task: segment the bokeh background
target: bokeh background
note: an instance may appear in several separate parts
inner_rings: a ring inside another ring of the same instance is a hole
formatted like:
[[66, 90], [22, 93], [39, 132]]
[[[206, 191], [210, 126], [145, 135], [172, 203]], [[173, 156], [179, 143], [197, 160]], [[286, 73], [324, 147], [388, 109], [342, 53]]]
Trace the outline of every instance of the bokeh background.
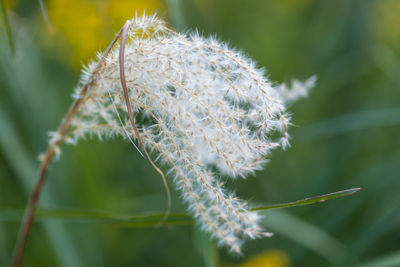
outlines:
[[[275, 267], [296, 266], [400, 266], [400, 0], [270, 0], [142, 0], [51, 0], [43, 1], [21, 0], [0, 0], [4, 5], [11, 31], [8, 35], [3, 13], [0, 28], [0, 266], [7, 266], [10, 262], [24, 208], [38, 168], [38, 155], [46, 149], [49, 131], [56, 129], [72, 100], [70, 95], [79, 78], [80, 68], [99, 51], [105, 49], [125, 20], [137, 13], [156, 11], [177, 30], [184, 31], [197, 28], [202, 35], [216, 35], [222, 40], [244, 51], [262, 67], [266, 68], [272, 81], [289, 83], [293, 77], [305, 79], [314, 74], [318, 76], [318, 83], [309, 96], [289, 108], [293, 115], [292, 146], [286, 151], [275, 151], [265, 169], [245, 180], [239, 179], [228, 184], [240, 197], [250, 200], [255, 206], [286, 202], [354, 187], [362, 187], [361, 191], [351, 196], [308, 206], [265, 212], [264, 226], [276, 234], [272, 238], [247, 242], [242, 257], [229, 255], [225, 248], [219, 249], [191, 224], [170, 224], [157, 228], [129, 221], [131, 215], [165, 211], [166, 195], [158, 174], [129, 144], [117, 139], [102, 142], [95, 138], [82, 141], [76, 146], [63, 145], [61, 158], [51, 166], [40, 203], [39, 213], [26, 249], [25, 266], [267, 266]], [[173, 212], [186, 212], [176, 192], [173, 192]]]

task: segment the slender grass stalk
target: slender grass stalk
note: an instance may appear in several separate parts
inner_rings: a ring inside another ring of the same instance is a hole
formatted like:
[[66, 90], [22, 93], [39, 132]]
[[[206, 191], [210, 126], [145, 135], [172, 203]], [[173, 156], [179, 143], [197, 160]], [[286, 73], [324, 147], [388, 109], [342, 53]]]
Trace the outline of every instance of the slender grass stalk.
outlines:
[[98, 62], [96, 67], [88, 80], [83, 86], [77, 98], [74, 101], [58, 129], [56, 133], [56, 139], [51, 142], [47, 151], [44, 153], [37, 180], [30, 197], [17, 243], [14, 256], [13, 266], [20, 266], [22, 263], [23, 256], [27, 240], [30, 233], [35, 216], [35, 211], [48, 168], [51, 163], [53, 158], [56, 154], [59, 147], [66, 137], [69, 129], [71, 125], [71, 121], [77, 113], [80, 107], [84, 102], [85, 96], [92, 86], [95, 84], [98, 72], [105, 60], [105, 59], [117, 41], [121, 36], [121, 41], [119, 58], [120, 64], [120, 77], [130, 121], [134, 132], [139, 141], [143, 147], [144, 153], [151, 164], [161, 176], [167, 193], [168, 201], [168, 206], [167, 211], [164, 215], [162, 222], [166, 220], [170, 212], [171, 202], [170, 191], [164, 174], [155, 164], [150, 157], [141, 138], [134, 119], [126, 85], [124, 62], [124, 49], [130, 25], [129, 19], [114, 39], [106, 50], [101, 58]]
[[[36, 172], [36, 168], [35, 163], [30, 156], [23, 145], [23, 143], [17, 133], [17, 131], [13, 122], [6, 112], [0, 107], [0, 128], [2, 129], [0, 132], [0, 147], [2, 152], [15, 174], [16, 179], [18, 179], [22, 187], [23, 191], [29, 193], [33, 185], [32, 175], [33, 177]], [[55, 251], [61, 266], [67, 267], [72, 266], [81, 267], [81, 261], [75, 245], [71, 239], [71, 235], [60, 221], [43, 221], [41, 224], [47, 237]], [[53, 203], [56, 199], [51, 191], [45, 191], [42, 193], [41, 200], [45, 203]], [[21, 220], [21, 216], [17, 216], [19, 222]], [[18, 213], [23, 214], [23, 211]]]
[[80, 107], [87, 92], [93, 86], [97, 72], [108, 54], [120, 36], [121, 32], [117, 34], [117, 35], [104, 53], [91, 77], [88, 81], [82, 88], [78, 98], [75, 99], [57, 131], [58, 137], [55, 141], [50, 144], [47, 150], [44, 154], [36, 182], [29, 199], [17, 242], [14, 254], [13, 266], [16, 267], [21, 266], [25, 248], [32, 226], [35, 216], [35, 211], [46, 175], [48, 168], [60, 145], [66, 136], [71, 124], [71, 120], [75, 115]]
[[144, 143], [138, 130], [133, 116], [131, 102], [130, 104], [129, 94], [126, 83], [125, 72], [124, 60], [125, 46], [127, 40], [129, 28], [130, 28], [131, 22], [128, 20], [123, 27], [121, 31], [121, 43], [119, 52], [120, 74], [120, 78], [121, 84], [123, 91], [125, 102], [128, 113], [129, 119], [135, 135], [140, 143], [147, 158], [151, 164], [154, 169], [161, 175], [163, 183], [167, 193], [167, 210], [163, 219], [161, 223], [166, 220], [170, 212], [171, 208], [171, 196], [167, 181], [165, 176], [161, 169], [158, 168], [153, 161], [148, 153]]

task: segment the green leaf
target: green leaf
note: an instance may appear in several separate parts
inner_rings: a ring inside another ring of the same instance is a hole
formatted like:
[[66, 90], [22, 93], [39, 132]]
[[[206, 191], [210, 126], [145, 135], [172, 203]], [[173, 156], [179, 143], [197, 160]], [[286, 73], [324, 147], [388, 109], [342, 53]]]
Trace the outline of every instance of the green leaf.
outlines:
[[365, 263], [362, 263], [358, 265], [355, 266], [358, 267], [393, 267], [400, 266], [400, 251], [396, 251], [391, 253], [369, 261]]
[[194, 234], [195, 238], [195, 242], [203, 257], [205, 267], [214, 267], [218, 266], [218, 251], [215, 242], [211, 239], [210, 235], [199, 229], [197, 228], [199, 227], [194, 227], [195, 231]]
[[362, 188], [351, 188], [353, 189], [349, 189], [336, 192], [307, 198], [303, 200], [299, 200], [294, 202], [285, 203], [272, 205], [256, 208], [250, 209], [253, 211], [269, 210], [274, 209], [287, 208], [291, 207], [307, 205], [322, 202], [324, 202], [328, 200], [342, 197], [351, 195], [359, 191]]
[[307, 141], [322, 139], [358, 130], [367, 129], [378, 127], [394, 125], [400, 125], [400, 108], [385, 108], [383, 109], [379, 109], [362, 111], [351, 113], [314, 123], [310, 125], [303, 127], [296, 132], [296, 136], [300, 139]]
[[167, 0], [167, 2], [173, 27], [178, 31], [180, 31], [184, 30], [184, 22], [182, 5], [181, 0]]
[[266, 225], [267, 229], [284, 236], [309, 249], [330, 262], [334, 262], [336, 258], [346, 252], [347, 248], [340, 242], [320, 228], [308, 222], [286, 212], [277, 210], [269, 212], [267, 216], [264, 217], [262, 222]]

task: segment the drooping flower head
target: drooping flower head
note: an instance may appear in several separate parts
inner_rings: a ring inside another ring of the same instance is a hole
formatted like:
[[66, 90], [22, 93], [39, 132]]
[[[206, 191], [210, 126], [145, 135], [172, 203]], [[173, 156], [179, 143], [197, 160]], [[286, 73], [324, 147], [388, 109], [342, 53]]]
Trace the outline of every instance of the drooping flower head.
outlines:
[[[304, 96], [313, 85], [316, 79], [310, 78], [305, 84], [296, 81], [294, 91], [282, 85], [275, 85], [265, 78], [263, 70], [257, 69], [252, 61], [239, 52], [231, 49], [214, 38], [204, 38], [196, 34], [179, 34], [166, 27], [164, 22], [154, 16], [148, 17], [144, 16], [132, 18], [128, 41], [125, 51], [125, 68], [126, 80], [133, 112], [142, 118], [143, 123], [138, 126], [141, 137], [146, 147], [158, 155], [157, 159], [170, 166], [170, 174], [189, 210], [203, 230], [211, 234], [219, 243], [238, 253], [244, 240], [271, 235], [262, 230], [258, 223], [259, 215], [255, 212], [249, 211], [247, 205], [222, 187], [221, 177], [244, 177], [263, 168], [266, 156], [277, 147], [287, 147], [289, 138], [288, 129], [291, 120], [287, 114], [285, 105], [287, 101], [293, 101], [299, 96]], [[84, 97], [84, 103], [73, 120], [67, 142], [74, 143], [79, 139], [87, 135], [96, 134], [100, 137], [111, 137], [116, 135], [135, 140], [131, 123], [129, 121], [120, 82], [118, 56], [118, 46], [107, 57], [93, 82], [93, 87]], [[82, 76], [82, 84], [86, 82], [94, 71], [96, 61], [87, 67]], [[80, 86], [75, 90], [80, 91]]]

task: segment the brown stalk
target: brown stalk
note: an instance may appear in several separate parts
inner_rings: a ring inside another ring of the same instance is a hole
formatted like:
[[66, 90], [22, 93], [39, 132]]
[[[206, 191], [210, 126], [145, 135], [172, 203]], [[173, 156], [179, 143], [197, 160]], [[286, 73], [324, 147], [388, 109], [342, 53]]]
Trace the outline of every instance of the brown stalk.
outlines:
[[143, 148], [145, 155], [155, 170], [161, 175], [164, 186], [167, 192], [168, 203], [168, 207], [164, 217], [161, 223], [166, 220], [170, 213], [171, 203], [170, 191], [164, 173], [155, 164], [150, 157], [146, 149], [136, 125], [133, 115], [129, 98], [125, 77], [124, 56], [125, 46], [131, 22], [128, 20], [122, 29], [116, 36], [103, 54], [87, 83], [83, 85], [78, 98], [75, 99], [59, 127], [56, 133], [57, 133], [56, 140], [50, 144], [47, 150], [44, 154], [42, 162], [39, 169], [39, 173], [34, 187], [29, 199], [14, 253], [13, 262], [12, 266], [17, 267], [21, 266], [25, 248], [32, 226], [35, 216], [35, 212], [48, 168], [58, 148], [65, 138], [71, 125], [71, 121], [78, 111], [80, 106], [84, 103], [84, 98], [87, 93], [95, 83], [97, 74], [106, 57], [121, 36], [121, 41], [119, 58], [120, 64], [120, 77], [126, 105], [130, 121], [134, 132]]
[[131, 24], [132, 23], [128, 20], [123, 27], [121, 31], [121, 41], [119, 55], [120, 71], [120, 75], [121, 85], [123, 90], [125, 102], [131, 124], [134, 132], [143, 148], [143, 150], [147, 158], [155, 170], [161, 175], [165, 189], [166, 189], [168, 201], [168, 205], [167, 210], [163, 219], [161, 223], [165, 221], [168, 217], [170, 213], [171, 207], [171, 202], [170, 191], [167, 182], [166, 178], [162, 170], [158, 168], [149, 155], [146, 149], [139, 132], [136, 125], [133, 115], [127, 87], [126, 83], [125, 74], [124, 58], [125, 48], [127, 38], [129, 29]]
[[44, 154], [35, 185], [29, 199], [22, 224], [20, 230], [14, 253], [13, 262], [12, 266], [17, 267], [21, 266], [25, 248], [32, 226], [35, 216], [35, 211], [46, 175], [49, 166], [58, 148], [66, 136], [70, 127], [72, 118], [75, 116], [78, 111], [80, 106], [84, 103], [84, 98], [87, 93], [95, 83], [96, 77], [97, 74], [106, 57], [121, 35], [121, 30], [108, 47], [99, 61], [90, 78], [86, 84], [84, 84], [79, 94], [79, 97], [75, 99], [61, 123], [57, 131], [57, 139], [49, 145], [48, 149]]

